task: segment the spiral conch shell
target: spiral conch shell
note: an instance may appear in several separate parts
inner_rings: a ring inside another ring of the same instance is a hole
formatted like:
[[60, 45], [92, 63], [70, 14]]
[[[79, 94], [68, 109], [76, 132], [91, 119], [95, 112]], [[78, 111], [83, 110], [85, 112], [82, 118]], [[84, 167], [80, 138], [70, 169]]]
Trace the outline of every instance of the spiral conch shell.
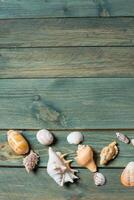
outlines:
[[134, 188], [134, 162], [129, 162], [125, 169], [123, 171], [121, 175], [121, 182], [124, 186], [128, 187], [132, 187], [133, 186]]
[[100, 164], [103, 165], [107, 164], [108, 162], [116, 157], [118, 153], [118, 149], [116, 145], [116, 142], [115, 141], [111, 143], [107, 146], [103, 148], [100, 154]]
[[91, 147], [87, 145], [78, 145], [78, 149], [76, 153], [77, 153], [77, 157], [75, 158], [78, 164], [79, 165], [83, 167], [84, 167], [88, 168], [91, 172], [95, 172], [97, 171], [97, 167], [94, 161], [93, 156], [93, 151]]
[[70, 164], [71, 160], [66, 160], [63, 158], [67, 155], [65, 154], [62, 155], [60, 152], [55, 152], [50, 146], [49, 149], [49, 159], [47, 165], [47, 171], [49, 175], [53, 178], [58, 185], [62, 186], [65, 184], [63, 183], [69, 182], [73, 183], [74, 181], [74, 179], [78, 179], [78, 178], [74, 173], [79, 171], [72, 169], [71, 170]]
[[29, 152], [29, 147], [28, 143], [25, 138], [24, 138], [20, 132], [12, 130], [9, 130], [7, 133], [7, 137], [9, 145], [13, 150], [16, 154], [21, 155], [23, 155]]

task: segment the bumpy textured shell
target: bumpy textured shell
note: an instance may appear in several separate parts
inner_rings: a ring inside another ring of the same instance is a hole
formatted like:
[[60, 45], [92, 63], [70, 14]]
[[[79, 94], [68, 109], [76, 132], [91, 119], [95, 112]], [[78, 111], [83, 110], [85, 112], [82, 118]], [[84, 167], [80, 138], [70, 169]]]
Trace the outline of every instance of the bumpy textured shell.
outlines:
[[83, 134], [82, 136], [81, 132], [71, 132], [67, 137], [67, 139], [68, 143], [72, 144], [76, 144], [76, 145], [82, 142], [83, 140]]
[[83, 167], [84, 167], [88, 168], [91, 172], [95, 172], [97, 171], [97, 167], [94, 161], [93, 156], [93, 151], [91, 147], [87, 145], [78, 145], [78, 149], [76, 153], [77, 153], [77, 157], [75, 158], [78, 164], [79, 165]]
[[124, 143], [128, 144], [130, 141], [128, 137], [121, 133], [117, 132], [116, 135], [118, 139], [119, 140]]
[[24, 138], [20, 132], [12, 130], [9, 130], [7, 133], [7, 137], [9, 145], [13, 150], [16, 154], [21, 155], [23, 155], [29, 152], [29, 147], [28, 143], [25, 138]]
[[31, 150], [29, 155], [24, 158], [23, 161], [23, 165], [25, 166], [26, 170], [28, 173], [33, 170], [36, 166], [39, 160], [39, 156], [34, 152]]
[[100, 186], [104, 185], [106, 181], [106, 180], [103, 174], [98, 172], [94, 173], [94, 179], [95, 185]]
[[38, 141], [42, 144], [45, 145], [49, 145], [53, 143], [54, 138], [52, 134], [47, 130], [45, 129], [40, 130], [38, 131], [36, 136]]
[[47, 165], [47, 171], [49, 175], [53, 178], [58, 185], [62, 186], [65, 184], [63, 183], [69, 182], [73, 183], [74, 181], [74, 179], [78, 179], [79, 178], [75, 175], [75, 171], [76, 172], [78, 171], [73, 169], [70, 167], [70, 164], [71, 160], [66, 160], [63, 158], [67, 155], [65, 154], [62, 155], [60, 152], [55, 152], [50, 146], [49, 148], [49, 159]]
[[115, 141], [111, 143], [107, 146], [102, 149], [100, 155], [100, 164], [103, 165], [107, 164], [108, 162], [116, 157], [118, 153], [118, 149], [116, 145], [116, 142]]

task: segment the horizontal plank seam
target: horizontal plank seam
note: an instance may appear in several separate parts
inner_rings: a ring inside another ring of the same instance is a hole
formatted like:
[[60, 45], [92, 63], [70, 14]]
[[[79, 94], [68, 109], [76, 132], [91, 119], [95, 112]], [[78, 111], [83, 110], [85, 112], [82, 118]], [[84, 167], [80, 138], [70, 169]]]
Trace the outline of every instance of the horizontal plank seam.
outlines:
[[76, 16], [72, 17], [74, 16], [68, 16], [66, 17], [62, 16], [64, 17], [58, 16], [60, 17], [56, 16], [53, 16], [49, 17], [51, 16], [41, 17], [36, 17], [38, 16], [34, 17], [14, 17], [4, 18], [0, 17], [0, 20], [15, 20], [13, 19], [17, 20], [32, 19], [69, 19], [67, 18], [71, 19], [70, 18], [74, 19], [77, 18], [75, 19], [80, 18], [91, 18], [91, 19], [95, 18], [99, 19], [97, 18], [103, 18], [101, 19], [108, 18], [106, 19], [113, 18], [134, 18], [134, 16], [132, 15], [128, 15], [120, 16], [122, 15], [118, 15], [114, 16]]

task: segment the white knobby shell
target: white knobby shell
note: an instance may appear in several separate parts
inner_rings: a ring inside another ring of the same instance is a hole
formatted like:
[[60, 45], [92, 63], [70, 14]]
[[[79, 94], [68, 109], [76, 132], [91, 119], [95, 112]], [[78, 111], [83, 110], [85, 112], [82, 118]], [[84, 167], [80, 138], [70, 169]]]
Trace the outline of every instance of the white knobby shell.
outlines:
[[84, 138], [82, 134], [80, 133], [82, 132], [75, 131], [73, 132], [72, 132], [67, 136], [67, 140], [69, 144], [78, 144], [82, 142]]
[[47, 165], [47, 172], [55, 181], [58, 185], [62, 186], [65, 184], [63, 183], [69, 182], [73, 183], [74, 181], [74, 179], [78, 179], [78, 178], [75, 174], [76, 171], [77, 173], [77, 170], [73, 169], [69, 166], [69, 162], [70, 164], [71, 160], [65, 160], [64, 157], [66, 154], [63, 154], [63, 155], [59, 152], [55, 152], [50, 146], [49, 148], [49, 157]]
[[94, 181], [96, 186], [100, 186], [104, 185], [106, 181], [105, 176], [101, 173], [97, 172], [95, 173], [94, 174]]
[[39, 142], [44, 145], [48, 145], [52, 144], [54, 140], [54, 136], [52, 135], [53, 134], [48, 131], [49, 130], [44, 129], [42, 129], [38, 131], [36, 137]]

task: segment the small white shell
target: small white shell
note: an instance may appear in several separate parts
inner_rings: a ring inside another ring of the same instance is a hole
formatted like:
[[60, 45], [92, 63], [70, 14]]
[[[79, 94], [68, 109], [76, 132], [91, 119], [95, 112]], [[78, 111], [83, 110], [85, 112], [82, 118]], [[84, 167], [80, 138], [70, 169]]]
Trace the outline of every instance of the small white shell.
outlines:
[[54, 138], [52, 134], [47, 130], [45, 129], [41, 129], [43, 130], [39, 130], [37, 133], [36, 137], [39, 142], [44, 145], [49, 145], [53, 143]]
[[134, 139], [131, 139], [131, 143], [134, 147]]
[[94, 182], [96, 186], [101, 186], [105, 184], [106, 180], [103, 174], [98, 172], [97, 172], [95, 173], [94, 174]]
[[82, 134], [81, 133], [81, 132], [74, 131], [76, 132], [71, 132], [67, 137], [67, 139], [68, 143], [73, 144], [78, 144], [82, 142], [84, 138]]
[[117, 131], [116, 135], [119, 141], [120, 140], [122, 142], [126, 143], [127, 145], [130, 141], [129, 138], [123, 134], [118, 132]]

